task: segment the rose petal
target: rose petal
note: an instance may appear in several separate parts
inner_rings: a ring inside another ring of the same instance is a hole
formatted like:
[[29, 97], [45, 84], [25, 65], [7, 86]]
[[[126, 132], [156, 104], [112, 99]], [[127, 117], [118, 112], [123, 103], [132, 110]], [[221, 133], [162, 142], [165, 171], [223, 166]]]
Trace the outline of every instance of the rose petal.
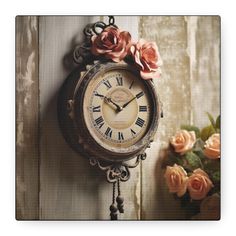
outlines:
[[146, 80], [160, 78], [160, 74], [159, 71], [153, 72], [148, 72], [140, 71], [140, 74], [142, 78]]

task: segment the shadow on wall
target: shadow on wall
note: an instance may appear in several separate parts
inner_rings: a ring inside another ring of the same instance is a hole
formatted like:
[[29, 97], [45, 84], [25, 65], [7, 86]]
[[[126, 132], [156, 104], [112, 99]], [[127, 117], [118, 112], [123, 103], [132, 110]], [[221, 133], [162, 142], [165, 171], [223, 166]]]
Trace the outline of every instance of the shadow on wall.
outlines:
[[71, 72], [74, 68], [75, 70], [76, 65], [77, 65], [74, 61], [73, 59], [74, 51], [76, 47], [78, 44], [77, 36], [75, 35], [72, 39], [70, 43], [70, 50], [65, 55], [63, 58], [62, 62], [63, 64], [64, 69], [68, 72]]
[[[96, 219], [100, 219], [99, 196], [99, 188], [102, 188], [104, 184], [107, 184], [104, 177], [104, 173], [95, 167], [90, 166], [89, 161], [72, 150], [63, 138], [58, 122], [57, 115], [57, 94], [51, 95], [51, 97], [41, 118], [41, 124], [40, 131], [41, 135], [40, 142], [41, 157], [40, 174], [41, 190], [40, 195], [41, 219], [87, 219], [92, 220], [91, 215]], [[93, 200], [97, 198], [97, 202]]]

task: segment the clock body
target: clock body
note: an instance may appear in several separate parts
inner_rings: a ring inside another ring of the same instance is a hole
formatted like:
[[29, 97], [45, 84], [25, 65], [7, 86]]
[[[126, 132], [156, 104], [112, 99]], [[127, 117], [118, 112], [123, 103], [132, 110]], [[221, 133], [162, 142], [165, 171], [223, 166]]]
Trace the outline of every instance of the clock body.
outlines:
[[116, 162], [126, 161], [133, 158], [138, 155], [143, 153], [150, 144], [157, 129], [160, 112], [160, 103], [154, 86], [151, 80], [147, 81], [141, 78], [137, 69], [131, 65], [124, 62], [119, 63], [107, 62], [98, 62], [85, 68], [78, 68], [69, 75], [61, 89], [58, 101], [58, 114], [60, 126], [67, 141], [74, 149], [89, 158], [96, 158], [102, 160]]

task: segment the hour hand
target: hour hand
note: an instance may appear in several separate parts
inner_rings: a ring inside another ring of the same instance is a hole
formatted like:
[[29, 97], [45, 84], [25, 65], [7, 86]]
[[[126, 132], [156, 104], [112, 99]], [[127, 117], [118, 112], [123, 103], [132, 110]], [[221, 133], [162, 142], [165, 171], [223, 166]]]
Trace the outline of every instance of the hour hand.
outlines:
[[123, 107], [120, 106], [113, 101], [112, 100], [111, 98], [105, 97], [104, 96], [105, 101], [109, 102], [107, 103], [112, 103], [116, 108], [118, 112], [123, 110]]
[[114, 105], [116, 108], [116, 109], [118, 112], [123, 110], [123, 108], [124, 107], [120, 106], [113, 101], [112, 100], [112, 99], [103, 95], [96, 92], [95, 95], [96, 96], [103, 98], [104, 98], [105, 102], [109, 103], [110, 105], [110, 103]]

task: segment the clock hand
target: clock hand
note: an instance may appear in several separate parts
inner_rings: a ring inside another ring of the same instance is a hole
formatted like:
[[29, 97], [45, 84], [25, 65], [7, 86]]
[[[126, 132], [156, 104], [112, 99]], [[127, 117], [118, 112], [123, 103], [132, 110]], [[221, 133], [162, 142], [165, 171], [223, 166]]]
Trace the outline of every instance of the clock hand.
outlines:
[[123, 109], [124, 108], [135, 99], [136, 99], [136, 96], [134, 97], [123, 105]]
[[111, 103], [115, 106], [117, 111], [119, 112], [119, 111], [123, 110], [123, 107], [120, 106], [113, 101], [112, 100], [112, 99], [105, 96], [96, 92], [96, 94], [94, 95], [101, 97], [102, 99], [103, 97], [105, 101], [109, 103]]
[[105, 96], [104, 97], [105, 101], [109, 102], [107, 103], [112, 103], [117, 109], [118, 112], [123, 110], [123, 108], [124, 107], [120, 106], [114, 102], [113, 103], [112, 99]]

